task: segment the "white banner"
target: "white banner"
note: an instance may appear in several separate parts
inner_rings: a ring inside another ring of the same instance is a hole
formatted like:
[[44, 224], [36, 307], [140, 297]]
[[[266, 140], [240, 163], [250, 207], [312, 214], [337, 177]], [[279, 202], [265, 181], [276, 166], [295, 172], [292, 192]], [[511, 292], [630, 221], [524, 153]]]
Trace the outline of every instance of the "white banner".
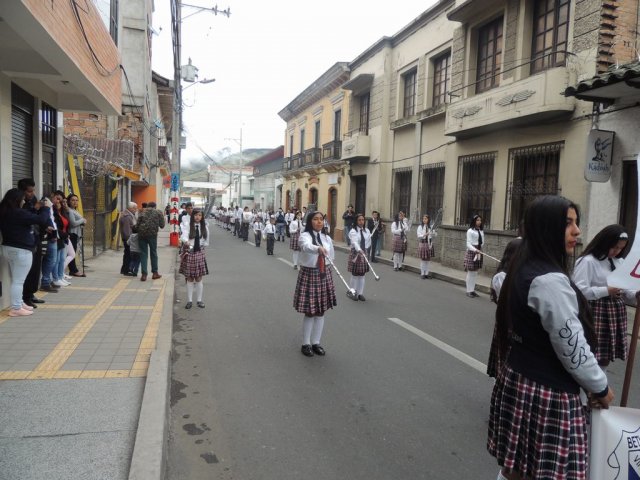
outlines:
[[636, 409], [616, 407], [611, 407], [607, 410], [593, 410], [592, 415], [590, 461], [590, 469], [589, 476], [590, 480], [640, 480], [640, 410]]
[[[635, 292], [640, 290], [640, 218], [636, 223], [636, 230], [633, 244], [629, 252], [621, 266], [619, 267], [607, 277], [607, 282], [609, 286], [623, 289], [627, 289]], [[638, 185], [640, 185], [640, 155], [636, 162], [637, 163]], [[640, 214], [640, 207], [637, 212]]]

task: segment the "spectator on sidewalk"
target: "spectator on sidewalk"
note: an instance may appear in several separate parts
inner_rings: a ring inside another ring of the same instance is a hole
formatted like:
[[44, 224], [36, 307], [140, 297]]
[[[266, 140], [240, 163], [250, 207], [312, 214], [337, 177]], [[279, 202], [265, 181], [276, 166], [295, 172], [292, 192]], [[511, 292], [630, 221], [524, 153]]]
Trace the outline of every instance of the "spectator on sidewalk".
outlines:
[[123, 259], [120, 274], [123, 275], [127, 275], [130, 271], [129, 266], [131, 262], [130, 245], [129, 247], [128, 240], [132, 231], [132, 227], [137, 224], [135, 215], [137, 210], [137, 204], [134, 202], [129, 202], [126, 209], [122, 213], [119, 220], [120, 224], [120, 232], [123, 245]]
[[41, 206], [36, 203], [37, 215], [23, 208], [25, 193], [17, 188], [11, 188], [5, 195], [0, 204], [0, 231], [2, 235], [2, 254], [8, 262], [11, 275], [11, 308], [9, 312], [10, 317], [33, 315], [33, 307], [23, 302], [23, 292], [24, 282], [29, 272], [33, 259], [33, 251], [37, 243], [37, 236], [32, 227], [35, 223], [46, 228], [49, 220], [49, 206]]
[[[40, 290], [52, 293], [57, 292], [59, 288], [51, 282], [53, 280], [52, 276], [58, 256], [57, 238], [58, 239], [57, 225], [54, 218], [53, 206], [55, 197], [55, 193], [51, 193], [47, 200], [52, 204], [49, 213], [49, 218], [46, 239], [47, 244], [45, 253], [42, 260], [42, 264], [40, 284]], [[43, 196], [43, 203], [45, 200]]]
[[[77, 252], [78, 246], [78, 240], [82, 238], [84, 225], [86, 224], [86, 220], [78, 211], [79, 200], [78, 196], [74, 194], [70, 194], [67, 198], [70, 228], [69, 229], [69, 239], [74, 252]], [[84, 271], [81, 273], [76, 265], [75, 256], [69, 263], [69, 275], [76, 277], [86, 277]]]
[[137, 225], [133, 225], [131, 228], [131, 234], [128, 239], [127, 243], [130, 249], [130, 262], [127, 275], [137, 277], [138, 270], [140, 265], [140, 250], [138, 238], [138, 232]]
[[65, 287], [71, 285], [64, 277], [64, 273], [67, 256], [67, 244], [69, 241], [69, 225], [68, 210], [66, 204], [66, 200], [62, 191], [59, 190], [54, 193], [53, 205], [54, 219], [57, 229], [57, 258], [52, 272], [53, 284], [59, 287]]
[[149, 202], [148, 207], [140, 213], [137, 224], [138, 228], [141, 263], [141, 281], [146, 281], [148, 273], [148, 258], [150, 255], [151, 263], [152, 279], [158, 279], [162, 277], [158, 272], [157, 238], [159, 229], [165, 227], [164, 217], [163, 213], [156, 209], [156, 202]]
[[181, 232], [189, 228], [190, 223], [190, 219], [193, 209], [193, 205], [190, 201], [185, 204], [185, 209], [180, 213], [178, 217], [178, 221], [179, 227]]
[[385, 230], [385, 226], [381, 220], [379, 215], [379, 211], [372, 211], [372, 216], [367, 222], [367, 227], [371, 233], [371, 250], [370, 254], [371, 262], [373, 263], [377, 262], [375, 257], [380, 255], [380, 244]]
[[[40, 280], [43, 256], [46, 252], [47, 242], [46, 237], [48, 225], [42, 225], [34, 224], [33, 229], [36, 239], [36, 245], [33, 251], [33, 258], [31, 266], [24, 283], [22, 294], [24, 303], [33, 307], [39, 303], [45, 303], [45, 301], [37, 298], [35, 295], [40, 285]], [[37, 214], [38, 210], [37, 206], [41, 206], [37, 199], [35, 192], [35, 181], [31, 178], [26, 178], [18, 181], [18, 189], [24, 192], [25, 198], [24, 209], [33, 214]], [[44, 240], [44, 253], [42, 246]]]
[[345, 212], [343, 213], [342, 218], [344, 222], [344, 226], [343, 233], [344, 241], [349, 247], [350, 245], [349, 233], [353, 227], [354, 229], [355, 223], [355, 214], [353, 205], [350, 204]]

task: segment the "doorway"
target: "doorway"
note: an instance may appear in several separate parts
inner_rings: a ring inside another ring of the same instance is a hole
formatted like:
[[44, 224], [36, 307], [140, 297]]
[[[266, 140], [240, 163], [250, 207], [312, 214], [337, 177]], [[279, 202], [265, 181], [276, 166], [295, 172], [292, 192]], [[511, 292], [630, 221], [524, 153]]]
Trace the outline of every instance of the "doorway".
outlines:
[[334, 234], [336, 226], [337, 210], [337, 189], [333, 188], [330, 188], [328, 194], [328, 202], [329, 206], [327, 214], [330, 227], [330, 235], [333, 240]]
[[366, 214], [365, 210], [366, 206], [366, 175], [364, 175], [351, 177], [355, 184], [355, 212], [358, 213]]

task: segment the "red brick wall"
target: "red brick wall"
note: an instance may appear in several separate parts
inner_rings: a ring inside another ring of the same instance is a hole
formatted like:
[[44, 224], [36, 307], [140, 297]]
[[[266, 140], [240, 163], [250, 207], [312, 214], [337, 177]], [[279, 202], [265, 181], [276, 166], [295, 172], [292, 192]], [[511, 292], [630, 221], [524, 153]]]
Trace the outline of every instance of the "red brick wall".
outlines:
[[604, 71], [611, 65], [617, 64], [621, 65], [638, 60], [636, 45], [638, 23], [637, 19], [639, 0], [602, 0], [601, 23], [599, 42], [599, 48], [598, 65], [599, 71]]
[[114, 108], [119, 111], [121, 103], [121, 74], [119, 69], [120, 59], [119, 52], [94, 5], [92, 1], [78, 2], [80, 17], [88, 39], [97, 57], [107, 70], [114, 72], [110, 75], [105, 76], [106, 72], [100, 73], [96, 67], [75, 17], [71, 4], [68, 0], [45, 1], [41, 0], [20, 0], [31, 13], [47, 31], [57, 43], [103, 94]]

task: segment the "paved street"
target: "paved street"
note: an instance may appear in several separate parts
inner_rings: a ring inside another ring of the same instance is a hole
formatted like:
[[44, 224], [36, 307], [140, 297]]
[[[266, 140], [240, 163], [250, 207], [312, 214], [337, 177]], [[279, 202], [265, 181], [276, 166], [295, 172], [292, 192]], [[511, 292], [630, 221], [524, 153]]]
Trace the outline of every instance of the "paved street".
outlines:
[[[367, 276], [364, 303], [348, 300], [339, 278], [334, 275], [338, 293], [338, 307], [327, 313], [323, 341], [328, 356], [307, 358], [300, 354], [301, 317], [291, 306], [297, 272], [291, 269], [289, 243], [277, 243], [274, 257], [267, 256], [264, 250], [240, 241], [212, 224], [213, 246], [207, 253], [211, 271], [205, 283], [206, 309], [184, 310], [184, 300], [174, 309], [174, 348], [168, 473], [171, 480], [192, 478], [285, 479], [308, 477], [332, 479], [402, 479], [493, 478], [497, 470], [494, 461], [485, 451], [486, 421], [492, 381], [483, 373], [492, 329], [493, 306], [485, 295], [475, 300], [465, 297], [463, 288], [436, 280], [421, 280], [414, 273], [394, 272], [390, 266], [377, 264], [380, 283]], [[346, 276], [346, 255], [339, 251], [336, 264]], [[184, 283], [176, 281], [177, 298], [184, 299]]]

